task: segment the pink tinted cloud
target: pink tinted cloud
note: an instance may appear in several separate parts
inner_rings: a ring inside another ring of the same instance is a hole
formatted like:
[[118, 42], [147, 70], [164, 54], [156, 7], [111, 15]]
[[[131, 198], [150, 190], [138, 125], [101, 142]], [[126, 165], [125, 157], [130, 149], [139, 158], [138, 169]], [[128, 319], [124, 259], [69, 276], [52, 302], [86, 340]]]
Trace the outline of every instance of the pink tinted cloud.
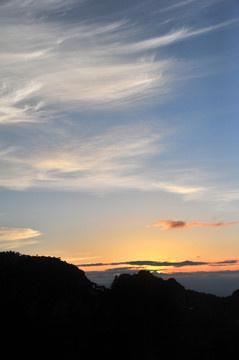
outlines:
[[195, 221], [191, 223], [188, 223], [184, 221], [180, 220], [160, 220], [153, 225], [155, 227], [159, 227], [163, 230], [168, 229], [185, 229], [195, 227], [203, 227], [201, 228], [209, 227], [216, 228], [226, 226], [231, 226], [239, 224], [239, 222], [233, 221], [235, 222], [225, 222], [227, 223], [222, 222], [202, 223]]

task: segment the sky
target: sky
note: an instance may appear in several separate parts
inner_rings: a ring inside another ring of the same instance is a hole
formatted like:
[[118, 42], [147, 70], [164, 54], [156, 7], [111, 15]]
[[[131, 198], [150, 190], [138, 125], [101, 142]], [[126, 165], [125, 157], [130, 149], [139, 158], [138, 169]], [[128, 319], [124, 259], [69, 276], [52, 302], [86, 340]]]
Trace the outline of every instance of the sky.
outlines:
[[107, 285], [116, 274], [147, 269], [159, 276], [174, 276], [190, 287], [197, 283], [202, 290], [223, 294], [239, 287], [239, 141], [238, 101], [239, 87], [239, 4], [237, 0], [134, 0], [130, 1], [106, 0], [2, 0], [0, 6], [0, 250], [59, 257], [80, 267], [92, 279]]

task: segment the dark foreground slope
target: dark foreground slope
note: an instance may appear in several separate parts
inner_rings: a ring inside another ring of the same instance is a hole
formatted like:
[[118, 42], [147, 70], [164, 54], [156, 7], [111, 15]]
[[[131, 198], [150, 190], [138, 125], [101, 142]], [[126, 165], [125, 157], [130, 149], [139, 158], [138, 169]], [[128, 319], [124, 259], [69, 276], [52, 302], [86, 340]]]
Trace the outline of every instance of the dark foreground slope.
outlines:
[[238, 356], [239, 330], [239, 290], [227, 299], [186, 290], [173, 279], [165, 281], [143, 270], [134, 275], [122, 275], [115, 278], [110, 289], [99, 287], [88, 280], [83, 272], [76, 267], [56, 258], [21, 255], [15, 252], [0, 253], [0, 278], [1, 350], [8, 357], [22, 356], [26, 359], [40, 359], [44, 358], [63, 359], [125, 359], [142, 359], [147, 360], [166, 359], [227, 359]]

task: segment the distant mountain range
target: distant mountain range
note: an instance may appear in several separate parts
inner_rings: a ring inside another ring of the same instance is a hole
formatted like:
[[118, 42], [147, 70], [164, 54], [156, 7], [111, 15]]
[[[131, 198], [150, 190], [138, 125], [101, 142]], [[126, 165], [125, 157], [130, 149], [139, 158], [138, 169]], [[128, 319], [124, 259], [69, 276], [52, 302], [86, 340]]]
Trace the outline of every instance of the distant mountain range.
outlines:
[[2, 354], [8, 358], [23, 356], [24, 359], [41, 359], [45, 358], [58, 359], [116, 359], [129, 360], [140, 359], [145, 360], [184, 359], [196, 360], [213, 359], [231, 359], [239, 355], [239, 289], [226, 298], [187, 290], [174, 279], [164, 280], [153, 275], [148, 271], [140, 271], [134, 275], [123, 274], [115, 278], [110, 288], [99, 286], [88, 279], [82, 270], [57, 258], [49, 257], [23, 255], [13, 252], [0, 252], [0, 276], [1, 348]]

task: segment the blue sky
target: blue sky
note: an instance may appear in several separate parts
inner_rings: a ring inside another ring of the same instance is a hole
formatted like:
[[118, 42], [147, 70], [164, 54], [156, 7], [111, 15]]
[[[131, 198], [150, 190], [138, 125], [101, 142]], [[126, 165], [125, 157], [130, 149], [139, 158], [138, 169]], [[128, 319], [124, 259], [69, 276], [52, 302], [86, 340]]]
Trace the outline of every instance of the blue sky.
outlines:
[[[238, 2], [233, 0], [138, 1], [46, 0], [39, 2], [35, 0], [17, 1], [9, 0], [0, 3], [0, 28], [2, 36], [0, 42], [1, 77], [0, 90], [0, 240], [1, 250], [15, 250], [23, 253], [59, 256], [74, 263], [109, 263], [135, 260], [194, 261], [200, 256], [207, 262], [238, 258], [238, 204], [239, 198], [238, 171], [238, 102], [238, 55], [239, 11]], [[192, 228], [162, 229], [154, 226], [158, 221], [179, 220], [189, 224], [197, 221], [201, 226]], [[234, 270], [237, 263], [230, 263]]]

